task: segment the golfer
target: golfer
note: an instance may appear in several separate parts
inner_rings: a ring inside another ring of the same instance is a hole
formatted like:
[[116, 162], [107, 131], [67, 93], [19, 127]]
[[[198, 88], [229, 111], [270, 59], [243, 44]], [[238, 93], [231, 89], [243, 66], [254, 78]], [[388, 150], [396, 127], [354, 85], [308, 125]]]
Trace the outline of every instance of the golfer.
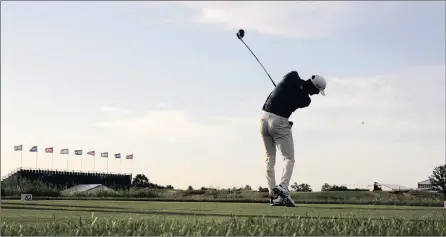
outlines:
[[[262, 108], [260, 129], [266, 153], [266, 175], [269, 191], [270, 205], [275, 206], [282, 206], [295, 207], [295, 204], [289, 193], [288, 189], [294, 166], [295, 161], [294, 154], [294, 146], [291, 128], [294, 123], [288, 120], [292, 113], [297, 109], [301, 109], [309, 106], [311, 102], [310, 96], [317, 94], [321, 94], [325, 96], [326, 80], [323, 76], [313, 75], [309, 80], [302, 80], [296, 71], [291, 71], [281, 80], [267, 98]], [[276, 152], [276, 147], [281, 153], [284, 160], [284, 166], [280, 184], [276, 185], [275, 174]]]

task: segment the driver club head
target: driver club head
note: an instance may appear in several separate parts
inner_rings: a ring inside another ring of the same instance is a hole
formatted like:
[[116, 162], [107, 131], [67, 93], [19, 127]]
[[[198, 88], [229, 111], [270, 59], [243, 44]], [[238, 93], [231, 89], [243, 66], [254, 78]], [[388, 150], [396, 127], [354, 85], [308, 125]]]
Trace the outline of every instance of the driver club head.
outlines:
[[236, 33], [238, 34], [236, 34], [238, 39], [242, 40], [244, 36], [245, 32], [243, 29], [241, 29]]

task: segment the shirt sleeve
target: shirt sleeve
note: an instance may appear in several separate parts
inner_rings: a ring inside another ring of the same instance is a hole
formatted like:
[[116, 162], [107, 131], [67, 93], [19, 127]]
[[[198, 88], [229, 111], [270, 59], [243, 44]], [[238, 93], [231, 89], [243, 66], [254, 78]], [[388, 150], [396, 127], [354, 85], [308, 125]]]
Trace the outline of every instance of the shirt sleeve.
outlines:
[[284, 84], [292, 85], [296, 86], [300, 85], [299, 84], [300, 77], [296, 71], [292, 71], [290, 72], [284, 76], [283, 80], [282, 80]]
[[311, 103], [311, 98], [307, 95], [302, 95], [304, 96], [300, 96], [298, 103], [299, 104], [298, 106], [299, 108], [303, 108], [308, 107]]

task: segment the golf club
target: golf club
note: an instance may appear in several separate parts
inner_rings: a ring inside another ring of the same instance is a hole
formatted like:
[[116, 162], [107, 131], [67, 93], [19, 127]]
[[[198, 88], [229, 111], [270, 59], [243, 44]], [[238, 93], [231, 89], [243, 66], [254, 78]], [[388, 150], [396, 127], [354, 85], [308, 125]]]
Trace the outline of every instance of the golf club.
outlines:
[[274, 86], [276, 87], [276, 85], [275, 83], [263, 65], [253, 52], [249, 47], [244, 41], [243, 38], [245, 34], [245, 31], [242, 29], [241, 29], [236, 33], [237, 37], [247, 48], [255, 58], [261, 66], [270, 79]]
[[[244, 41], [243, 38], [245, 34], [245, 31], [242, 29], [240, 29], [236, 34], [238, 39], [242, 42], [255, 58], [261, 66], [270, 79], [274, 86], [276, 87], [276, 85], [272, 78], [263, 65], [253, 52], [249, 47]], [[293, 126], [293, 122], [291, 121], [289, 121], [290, 126]]]

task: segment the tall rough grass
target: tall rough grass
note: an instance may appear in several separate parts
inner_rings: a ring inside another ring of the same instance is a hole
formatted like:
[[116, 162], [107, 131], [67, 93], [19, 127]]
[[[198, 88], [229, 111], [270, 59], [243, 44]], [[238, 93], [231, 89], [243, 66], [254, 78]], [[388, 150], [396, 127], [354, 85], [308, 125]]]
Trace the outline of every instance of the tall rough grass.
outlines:
[[37, 180], [19, 179], [14, 179], [6, 181], [1, 183], [1, 197], [8, 196], [19, 196], [22, 194], [30, 194], [38, 196], [43, 196], [56, 197], [60, 195], [60, 188], [46, 184], [42, 182]]
[[158, 190], [145, 188], [146, 189], [137, 189], [132, 188], [128, 189], [124, 189], [116, 191], [114, 190], [103, 190], [96, 192], [90, 193], [88, 192], [78, 193], [70, 195], [63, 195], [61, 196], [70, 197], [98, 197], [119, 198], [131, 197], [140, 198], [158, 198], [162, 197], [161, 193]]
[[276, 219], [258, 217], [252, 218], [242, 218], [234, 217], [224, 220], [214, 220], [192, 219], [185, 221], [164, 218], [154, 219], [140, 219], [100, 220], [94, 216], [87, 220], [78, 219], [74, 220], [59, 220], [55, 219], [51, 222], [35, 224], [24, 224], [4, 222], [1, 228], [1, 234], [8, 236], [44, 236], [48, 235], [63, 236], [110, 236], [114, 235], [127, 236], [236, 236], [263, 236], [267, 235], [286, 236], [296, 235], [315, 236], [326, 235], [349, 236], [385, 236], [417, 236], [421, 235], [434, 236], [446, 236], [446, 217], [433, 219], [419, 219], [411, 220], [398, 218], [388, 219], [360, 219], [352, 217], [341, 219], [287, 217]]

